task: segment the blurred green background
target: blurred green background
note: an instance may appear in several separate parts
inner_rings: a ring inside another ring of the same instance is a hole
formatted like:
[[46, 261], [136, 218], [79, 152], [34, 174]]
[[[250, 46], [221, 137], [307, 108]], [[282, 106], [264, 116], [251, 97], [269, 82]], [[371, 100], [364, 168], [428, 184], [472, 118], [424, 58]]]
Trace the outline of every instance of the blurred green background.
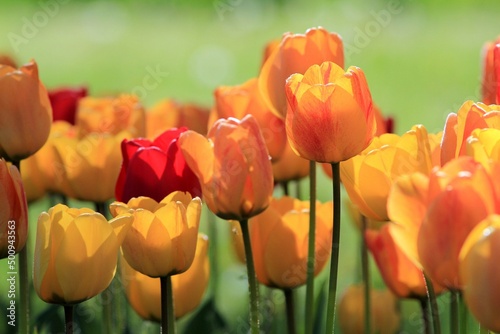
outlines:
[[[3, 0], [0, 15], [0, 52], [9, 53], [20, 63], [35, 59], [39, 66], [40, 77], [49, 89], [67, 85], [88, 85], [91, 96], [119, 92], [138, 93], [148, 108], [166, 97], [210, 106], [213, 101], [212, 93], [217, 86], [239, 84], [257, 75], [262, 60], [263, 48], [268, 41], [279, 38], [285, 32], [303, 33], [307, 28], [321, 26], [342, 36], [345, 44], [346, 66], [359, 66], [364, 70], [375, 102], [385, 114], [395, 116], [397, 133], [403, 133], [415, 124], [424, 124], [430, 132], [442, 131], [447, 113], [456, 112], [465, 100], [480, 101], [481, 49], [484, 43], [500, 36], [500, 1], [397, 1], [254, 1], [250, 0], [174, 1], [149, 0], [107, 1], [50, 0], [30, 1]], [[237, 333], [245, 320], [247, 291], [244, 266], [236, 261], [229, 242], [229, 225], [221, 221], [216, 248], [221, 255], [217, 307], [228, 324], [228, 333]], [[346, 222], [342, 230], [339, 292], [359, 278], [358, 237], [354, 228]], [[420, 326], [418, 309], [416, 302], [402, 302], [402, 333], [417, 333]], [[283, 318], [284, 299], [274, 292], [264, 292], [269, 303], [265, 312], [270, 322], [279, 323]], [[57, 323], [55, 313], [34, 296], [33, 322], [45, 311], [43, 318]], [[31, 205], [31, 242], [38, 214], [49, 207], [48, 198]], [[158, 331], [154, 325], [142, 322], [130, 311], [134, 333]], [[321, 201], [331, 200], [329, 181], [320, 173], [318, 197]], [[302, 323], [303, 296], [299, 290], [298, 323]], [[326, 270], [317, 281], [317, 292], [327, 276]], [[98, 301], [89, 301], [88, 308], [96, 310], [100, 307]], [[303, 197], [307, 198], [307, 180], [301, 184]], [[154, 88], [144, 83], [147, 77], [154, 78]], [[374, 286], [381, 287], [381, 279], [374, 274]], [[443, 316], [446, 320], [447, 299], [443, 299]], [[276, 325], [275, 332], [284, 333], [284, 326]], [[0, 319], [0, 333], [8, 331]], [[86, 326], [99, 326], [99, 322], [94, 319]], [[181, 327], [189, 321], [194, 314], [181, 321]], [[3, 278], [0, 283], [0, 291], [6, 291]], [[0, 301], [5, 304], [5, 296], [0, 295]], [[207, 230], [206, 223], [202, 223], [202, 230]], [[7, 271], [1, 268], [0, 278]]]

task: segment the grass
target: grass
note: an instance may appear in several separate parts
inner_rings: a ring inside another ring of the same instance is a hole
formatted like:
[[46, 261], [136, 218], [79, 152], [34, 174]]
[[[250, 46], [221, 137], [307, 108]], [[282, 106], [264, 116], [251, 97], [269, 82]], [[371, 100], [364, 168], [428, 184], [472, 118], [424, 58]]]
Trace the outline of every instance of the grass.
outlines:
[[[286, 32], [303, 32], [309, 27], [322, 26], [341, 35], [346, 46], [346, 66], [355, 65], [364, 69], [375, 102], [384, 112], [396, 118], [396, 132], [403, 133], [415, 124], [424, 124], [431, 133], [442, 130], [447, 113], [455, 112], [467, 99], [480, 100], [480, 49], [484, 43], [500, 35], [500, 22], [497, 15], [500, 5], [497, 1], [418, 2], [414, 1], [385, 2], [343, 1], [289, 2], [276, 6], [263, 1], [235, 0], [200, 2], [195, 7], [174, 0], [165, 5], [155, 1], [126, 1], [122, 2], [70, 1], [58, 4], [50, 14], [46, 6], [50, 1], [20, 3], [8, 0], [0, 13], [0, 51], [10, 53], [21, 63], [33, 58], [38, 62], [41, 79], [50, 89], [64, 85], [87, 85], [92, 95], [121, 92], [138, 92], [145, 105], [150, 107], [162, 99], [169, 98], [211, 105], [213, 91], [217, 86], [239, 84], [258, 74], [264, 44]], [[245, 311], [246, 285], [243, 268], [229, 252], [229, 225], [221, 221], [218, 251], [226, 254], [221, 261], [222, 272], [217, 305], [231, 327], [237, 331]], [[357, 233], [353, 226], [344, 223], [341, 240], [341, 260], [339, 274], [339, 292], [358, 279]], [[419, 326], [417, 303], [402, 302], [403, 330], [413, 333]], [[268, 316], [275, 319], [284, 307], [283, 299], [271, 291]], [[47, 199], [32, 205], [30, 215], [32, 239], [37, 215], [48, 207]], [[329, 183], [320, 171], [318, 200], [331, 200]], [[33, 296], [35, 317], [46, 309], [46, 305]], [[137, 326], [137, 331], [150, 332], [158, 329], [150, 324]], [[214, 3], [226, 4], [224, 12], [218, 11]], [[139, 324], [137, 316], [131, 315], [132, 322]], [[318, 279], [319, 283], [326, 278], [326, 271]], [[375, 285], [381, 286], [380, 278], [375, 277]], [[2, 279], [0, 291], [6, 291]], [[304, 181], [303, 194], [308, 184]]]

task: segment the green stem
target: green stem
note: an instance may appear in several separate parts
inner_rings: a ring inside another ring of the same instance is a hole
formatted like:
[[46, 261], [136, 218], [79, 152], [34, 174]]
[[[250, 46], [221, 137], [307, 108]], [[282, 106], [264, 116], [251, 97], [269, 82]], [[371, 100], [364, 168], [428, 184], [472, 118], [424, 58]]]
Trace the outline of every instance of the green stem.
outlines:
[[333, 211], [333, 222], [332, 243], [332, 247], [330, 267], [329, 290], [327, 310], [327, 322], [326, 328], [327, 332], [333, 333], [334, 331], [335, 308], [337, 284], [338, 266], [339, 255], [340, 237], [341, 203], [339, 163], [337, 162], [331, 164], [332, 168], [333, 184], [333, 202], [334, 206]]
[[73, 334], [74, 330], [73, 311], [74, 308], [73, 305], [64, 305], [65, 321], [65, 333], [68, 334]]
[[217, 247], [218, 243], [216, 223], [216, 216], [210, 211], [208, 211], [208, 224], [209, 238], [211, 246], [209, 247], [210, 265], [210, 290], [211, 294], [214, 304], [215, 304], [217, 294], [218, 282], [218, 264]]
[[451, 289], [450, 294], [450, 332], [453, 333], [459, 333], [459, 320], [458, 315], [459, 311], [458, 298], [457, 292]]
[[[28, 262], [28, 255], [29, 237], [28, 233], [27, 239], [25, 245], [22, 250], [18, 252], [19, 268], [19, 272], [20, 300], [20, 333], [24, 334], [28, 334], [30, 332], [30, 328], [29, 324], [30, 320], [30, 292]], [[19, 173], [21, 173], [20, 161], [12, 161], [13, 165], [18, 169]], [[29, 228], [29, 221], [25, 223]]]
[[287, 181], [282, 181], [281, 183], [282, 189], [283, 187], [284, 194], [285, 196], [289, 196], [289, 182]]
[[250, 239], [248, 224], [248, 219], [241, 219], [240, 223], [244, 244], [245, 253], [247, 270], [248, 281], [249, 285], [250, 303], [250, 318], [251, 334], [259, 334], [259, 288], [257, 282], [252, 253], [252, 249]]
[[294, 298], [293, 293], [295, 292], [291, 289], [283, 289], [284, 295], [285, 295], [286, 309], [288, 332], [290, 334], [295, 334], [296, 332], [295, 319], [295, 311]]
[[467, 333], [468, 331], [468, 321], [467, 323], [468, 317], [468, 312], [467, 307], [464, 300], [463, 299], [463, 295], [460, 290], [459, 292], [458, 290], [459, 303], [460, 313], [459, 318], [460, 316], [460, 333]]
[[370, 286], [371, 288], [370, 279], [369, 265], [368, 254], [368, 249], [365, 238], [365, 233], [367, 229], [367, 218], [363, 215], [361, 215], [361, 224], [362, 232], [361, 236], [362, 256], [362, 274], [364, 286], [364, 311], [365, 327], [364, 334], [371, 334], [371, 328], [370, 305]]
[[427, 276], [424, 272], [423, 274], [427, 290], [430, 307], [432, 323], [433, 323], [434, 334], [441, 334], [440, 322], [439, 318], [439, 314], [436, 296], [432, 282]]
[[427, 334], [431, 334], [431, 326], [429, 316], [429, 302], [428, 298], [421, 298], [417, 299], [419, 300], [422, 312], [422, 317], [424, 325], [424, 333]]
[[172, 288], [171, 275], [168, 276], [160, 277], [161, 293], [161, 333], [174, 334], [176, 333], [175, 320], [174, 305]]
[[315, 235], [316, 227], [315, 229], [316, 215], [316, 164], [314, 161], [310, 161], [310, 169], [309, 180], [310, 184], [309, 188], [310, 192], [310, 201], [309, 224], [308, 247], [308, 253], [306, 275], [306, 295], [305, 318], [305, 333], [312, 333], [314, 321], [314, 277], [315, 255]]

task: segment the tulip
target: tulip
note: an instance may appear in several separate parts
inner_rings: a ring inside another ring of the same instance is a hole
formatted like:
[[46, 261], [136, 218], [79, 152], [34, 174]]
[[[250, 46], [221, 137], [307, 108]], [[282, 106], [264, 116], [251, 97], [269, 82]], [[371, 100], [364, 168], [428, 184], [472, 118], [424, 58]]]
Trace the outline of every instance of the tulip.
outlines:
[[188, 103], [180, 103], [171, 99], [164, 99], [156, 104], [146, 112], [146, 137], [152, 140], [171, 128], [179, 128], [186, 127], [201, 134], [205, 135], [207, 131], [209, 112], [208, 108], [199, 105]]
[[32, 61], [27, 64], [22, 66], [18, 69], [5, 65], [0, 65], [0, 156], [11, 161], [19, 161], [33, 154], [41, 148], [47, 139], [50, 131], [50, 125], [52, 122], [52, 111], [46, 88], [39, 79], [37, 63]]
[[275, 182], [286, 182], [294, 180], [299, 180], [304, 178], [309, 175], [310, 167], [310, 162], [307, 160], [295, 154], [292, 149], [287, 142], [285, 148], [279, 160], [272, 163], [273, 174]]
[[489, 105], [479, 102], [475, 103], [469, 100], [464, 103], [460, 108], [457, 113], [451, 113], [447, 116], [441, 147], [441, 165], [445, 164], [454, 158], [466, 154], [467, 139], [475, 128], [495, 128], [500, 129], [500, 105]]
[[[308, 256], [309, 212], [309, 201], [299, 201], [285, 195], [279, 199], [273, 199], [265, 211], [251, 219], [249, 227], [257, 278], [259, 282], [267, 286], [285, 289], [295, 288], [306, 283], [306, 272]], [[315, 264], [314, 271], [315, 275], [319, 274], [329, 259], [331, 247], [333, 210], [333, 203], [329, 202], [322, 204], [316, 202], [317, 217], [316, 224]], [[287, 251], [283, 252], [284, 247]]]
[[123, 255], [132, 268], [151, 277], [164, 277], [185, 272], [191, 266], [195, 253], [201, 209], [201, 200], [197, 197], [193, 199], [189, 193], [175, 191], [158, 203], [153, 199], [146, 197], [132, 198], [127, 204], [120, 202], [115, 202], [110, 205], [110, 212], [114, 216], [124, 213], [131, 213], [134, 217], [133, 224], [122, 245]]
[[75, 116], [79, 100], [87, 96], [87, 87], [63, 87], [61, 88], [55, 89], [48, 91], [50, 102], [52, 107], [53, 115], [53, 121], [62, 120], [67, 122], [73, 125], [75, 124]]
[[27, 239], [28, 225], [28, 210], [21, 176], [17, 168], [12, 165], [8, 165], [4, 159], [0, 159], [0, 251], [0, 259], [5, 258], [18, 252], [24, 248]]
[[498, 165], [492, 167], [491, 172], [479, 163], [468, 157], [461, 157], [451, 161], [441, 168], [434, 169], [428, 177], [415, 175], [407, 176], [395, 183], [388, 202], [388, 206], [391, 218], [396, 224], [393, 232], [397, 243], [424, 271], [435, 282], [452, 290], [460, 290], [463, 285], [459, 277], [459, 266], [458, 255], [465, 239], [471, 230], [482, 220], [490, 214], [498, 212], [499, 195], [500, 185], [494, 176], [500, 169]]
[[469, 310], [481, 325], [492, 331], [496, 332], [500, 331], [500, 320], [498, 316], [498, 310], [500, 307], [500, 291], [497, 284], [500, 280], [500, 271], [497, 263], [500, 252], [500, 215], [494, 214], [489, 216], [479, 223], [468, 235], [462, 247], [459, 255], [460, 263], [460, 276], [463, 283], [463, 294], [465, 302]]
[[120, 215], [108, 222], [102, 215], [86, 208], [79, 209], [69, 208], [63, 204], [58, 204], [47, 211], [41, 213], [38, 220], [33, 271], [33, 280], [36, 293], [44, 302], [68, 305], [79, 303], [95, 296], [108, 287], [112, 280], [116, 270], [119, 248], [134, 218], [128, 214]]
[[200, 181], [204, 198], [210, 210], [223, 219], [234, 219], [240, 221], [258, 214], [267, 208], [273, 192], [273, 181], [272, 168], [267, 149], [257, 123], [252, 115], [247, 115], [241, 120], [231, 118], [227, 119], [219, 119], [210, 130], [207, 138], [193, 131], [186, 131], [180, 135], [179, 144], [187, 163]]
[[83, 138], [88, 134], [93, 132], [102, 133], [110, 133], [115, 135], [123, 131], [131, 133], [132, 137], [145, 137], [145, 111], [135, 95], [121, 95], [117, 97], [105, 97], [103, 98], [89, 97], [82, 98], [79, 102], [76, 117], [76, 123], [78, 130], [78, 137]]
[[472, 156], [476, 161], [481, 162], [483, 166], [488, 167], [490, 159], [500, 163], [500, 129], [487, 128], [485, 129], [475, 129], [467, 139], [467, 148], [466, 146], [467, 155]]
[[[371, 289], [369, 298], [373, 301], [370, 305], [371, 329], [370, 333], [392, 334], [398, 331], [400, 324], [400, 316], [397, 304], [397, 299], [390, 291], [386, 290], [379, 291]], [[357, 334], [365, 333], [364, 308], [364, 287], [361, 285], [353, 285], [348, 287], [341, 298], [338, 307], [340, 329], [342, 333]]]
[[[421, 268], [417, 267], [399, 247], [390, 233], [390, 223], [385, 223], [379, 231], [368, 229], [365, 233], [365, 240], [370, 251], [373, 256], [386, 285], [395, 295], [401, 298], [419, 298], [417, 299], [427, 298], [427, 288]], [[436, 293], [440, 292], [444, 289], [435, 283], [434, 288]]]
[[212, 111], [209, 123], [211, 126], [218, 118], [226, 118], [233, 117], [241, 120], [246, 114], [252, 114], [255, 118], [260, 128], [270, 155], [273, 161], [277, 161], [283, 152], [287, 141], [285, 132], [285, 128], [283, 120], [274, 115], [268, 107], [262, 97], [257, 84], [257, 79], [253, 78], [238, 86], [220, 86], [214, 91], [215, 101], [215, 107]]
[[284, 87], [286, 79], [291, 75], [295, 73], [305, 73], [308, 68], [314, 64], [320, 64], [326, 61], [330, 61], [335, 63], [342, 68], [344, 67], [344, 61], [343, 46], [341, 38], [338, 34], [331, 33], [321, 27], [308, 29], [305, 34], [294, 34], [288, 33], [284, 34], [280, 44], [274, 50], [264, 63], [260, 72], [258, 85], [264, 99], [274, 113], [281, 118], [285, 118], [287, 107], [287, 102]]
[[281, 39], [270, 40], [264, 47], [264, 49], [263, 56], [261, 66], [261, 70], [267, 60], [279, 46], [281, 42]]
[[488, 105], [491, 104], [500, 104], [500, 36], [494, 41], [485, 43], [482, 49], [482, 88], [482, 102]]
[[114, 197], [115, 184], [119, 174], [121, 159], [119, 149], [120, 144], [125, 137], [130, 137], [130, 134], [123, 132], [116, 135], [106, 134], [92, 133], [81, 139], [70, 137], [60, 137], [54, 140], [53, 144], [59, 161], [61, 161], [63, 170], [63, 177], [66, 178], [70, 189], [65, 195], [86, 201], [90, 201], [103, 203]]
[[303, 74], [295, 74], [289, 77], [286, 82], [286, 94], [290, 108], [287, 112], [286, 123], [286, 132], [292, 149], [300, 156], [306, 159], [319, 162], [338, 162], [346, 160], [358, 154], [367, 147], [374, 135], [376, 130], [371, 97], [365, 77], [361, 69], [352, 66], [345, 72], [336, 63], [326, 62], [319, 65], [313, 65]]
[[164, 132], [153, 141], [142, 139], [124, 140], [121, 144], [121, 150], [123, 161], [115, 188], [115, 196], [118, 201], [127, 202], [133, 197], [146, 196], [159, 202], [173, 191], [187, 191], [193, 196], [201, 196], [201, 189], [199, 181], [189, 166], [180, 150], [178, 140], [180, 135], [188, 129], [185, 128], [174, 128]]
[[9, 66], [13, 68], [17, 68], [17, 65], [15, 60], [10, 56], [6, 54], [0, 54], [0, 65], [5, 65]]
[[[208, 238], [200, 234], [198, 237], [195, 256], [192, 264], [186, 272], [178, 275], [172, 276], [172, 287], [175, 306], [174, 310], [175, 314], [175, 318], [179, 319], [195, 309], [200, 303], [208, 284], [210, 272], [208, 253]], [[143, 319], [153, 321], [160, 322], [161, 318], [161, 304], [160, 300], [161, 294], [160, 284], [159, 280], [142, 274], [131, 267], [122, 256], [121, 259], [121, 272], [123, 285], [129, 302], [132, 307]]]
[[408, 173], [419, 172], [428, 175], [432, 167], [432, 153], [426, 128], [421, 125], [417, 125], [401, 136], [394, 134], [384, 134], [379, 137], [375, 137], [368, 147], [355, 157], [340, 164], [340, 173], [342, 181], [351, 200], [366, 217], [381, 221], [388, 221], [387, 207], [387, 199], [392, 183], [397, 177]]

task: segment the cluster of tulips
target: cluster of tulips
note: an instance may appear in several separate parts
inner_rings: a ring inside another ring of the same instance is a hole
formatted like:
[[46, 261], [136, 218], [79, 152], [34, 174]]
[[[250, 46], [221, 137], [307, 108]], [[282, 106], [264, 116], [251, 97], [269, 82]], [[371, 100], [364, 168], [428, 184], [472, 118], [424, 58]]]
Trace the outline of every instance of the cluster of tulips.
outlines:
[[[45, 302], [64, 306], [68, 334], [74, 330], [73, 307], [109, 289], [117, 272], [131, 306], [142, 318], [160, 322], [164, 332], [175, 333], [176, 320], [196, 308], [202, 299], [210, 277], [208, 236], [198, 232], [204, 204], [218, 218], [229, 221], [236, 253], [246, 265], [249, 291], [249, 324], [252, 333], [260, 333], [259, 284], [285, 291], [289, 333], [295, 333], [293, 289], [306, 285], [305, 334], [314, 331], [314, 278], [329, 264], [325, 332], [333, 332], [337, 304], [343, 333], [396, 333], [400, 325], [396, 298], [413, 298], [421, 302], [426, 333], [440, 333], [436, 295], [451, 293], [452, 333], [464, 332], [458, 315], [459, 303], [465, 305], [484, 330], [500, 331], [498, 284], [500, 271], [494, 260], [500, 249], [500, 44], [500, 40], [484, 44], [482, 102], [466, 101], [456, 113], [449, 114], [442, 132], [431, 135], [423, 125], [416, 125], [400, 136], [392, 132], [392, 120], [384, 118], [373, 101], [363, 70], [354, 66], [344, 69], [344, 52], [341, 36], [318, 27], [301, 34], [287, 33], [266, 45], [262, 65], [257, 76], [237, 86], [216, 87], [212, 109], [165, 99], [147, 111], [137, 97], [125, 94], [92, 97], [84, 87], [47, 90], [40, 80], [35, 60], [18, 68], [10, 58], [0, 57], [0, 258], [11, 258], [14, 249], [19, 255], [21, 295], [30, 289], [26, 282], [31, 275], [36, 294]], [[342, 184], [346, 190], [361, 231], [364, 259], [370, 251], [389, 291], [371, 291], [367, 267], [363, 268], [363, 285], [351, 287], [338, 303], [336, 295], [338, 273]], [[332, 201], [321, 203], [315, 199], [317, 162], [334, 183]], [[55, 204], [28, 227], [28, 205], [49, 194]], [[308, 202], [289, 195], [289, 183], [308, 177], [311, 183]], [[27, 264], [27, 231], [37, 232], [33, 264]], [[29, 332], [28, 300], [22, 298], [20, 316], [23, 332]], [[68, 206], [68, 199], [94, 203], [94, 209]], [[107, 322], [107, 332], [118, 331]], [[275, 188], [283, 186], [283, 197]]]

